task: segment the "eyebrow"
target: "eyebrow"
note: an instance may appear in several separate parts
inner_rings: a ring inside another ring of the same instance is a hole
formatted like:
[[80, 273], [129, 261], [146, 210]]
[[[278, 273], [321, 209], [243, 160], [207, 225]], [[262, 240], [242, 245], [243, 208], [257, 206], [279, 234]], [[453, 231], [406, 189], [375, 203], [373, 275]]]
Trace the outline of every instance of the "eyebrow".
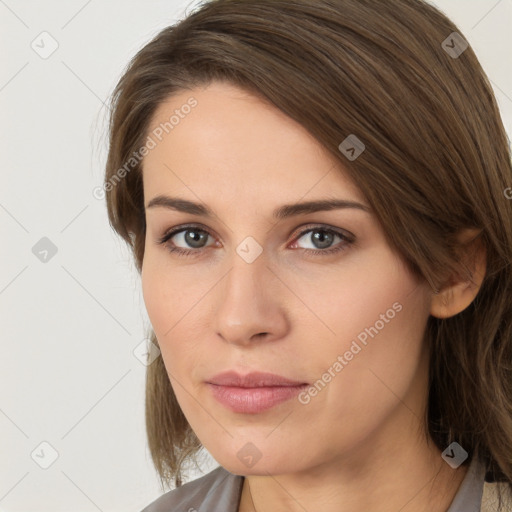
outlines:
[[[356, 209], [371, 213], [371, 209], [367, 206], [354, 201], [339, 199], [327, 199], [291, 204], [285, 204], [274, 210], [273, 215], [275, 219], [280, 220], [302, 214], [306, 214], [337, 209], [344, 209], [349, 208]], [[162, 207], [185, 213], [212, 218], [216, 215], [205, 205], [180, 198], [162, 195], [158, 195], [150, 200], [145, 209], [156, 207]]]

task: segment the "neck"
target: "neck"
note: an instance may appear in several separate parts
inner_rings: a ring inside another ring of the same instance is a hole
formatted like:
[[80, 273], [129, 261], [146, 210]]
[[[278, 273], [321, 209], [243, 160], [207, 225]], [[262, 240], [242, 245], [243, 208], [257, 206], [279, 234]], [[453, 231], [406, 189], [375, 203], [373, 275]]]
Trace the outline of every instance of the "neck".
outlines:
[[448, 466], [441, 457], [441, 453], [436, 448], [434, 457], [428, 457], [422, 464], [415, 451], [404, 447], [403, 454], [372, 462], [363, 469], [360, 465], [356, 471], [350, 469], [350, 465], [342, 467], [318, 468], [301, 474], [285, 475], [247, 476], [244, 480], [239, 512], [303, 512], [307, 510], [321, 510], [325, 512], [352, 512], [359, 509], [368, 512], [446, 512], [450, 505], [467, 471], [467, 466], [461, 466], [455, 470]]

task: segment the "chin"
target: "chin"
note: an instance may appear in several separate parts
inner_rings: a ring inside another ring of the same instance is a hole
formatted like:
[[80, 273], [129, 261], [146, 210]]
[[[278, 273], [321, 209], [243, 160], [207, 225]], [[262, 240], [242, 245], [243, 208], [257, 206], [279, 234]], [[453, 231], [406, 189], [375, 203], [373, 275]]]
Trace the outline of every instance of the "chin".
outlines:
[[222, 457], [215, 457], [216, 461], [229, 472], [234, 474], [246, 476], [263, 476], [285, 474], [294, 473], [303, 469], [304, 459], [300, 460], [300, 464], [296, 461], [290, 458], [289, 451], [285, 450], [281, 453], [277, 454], [275, 452], [270, 456], [265, 457], [262, 453], [259, 459], [255, 450], [252, 461], [250, 452], [253, 448], [249, 445], [241, 450], [233, 457], [226, 457], [225, 451]]

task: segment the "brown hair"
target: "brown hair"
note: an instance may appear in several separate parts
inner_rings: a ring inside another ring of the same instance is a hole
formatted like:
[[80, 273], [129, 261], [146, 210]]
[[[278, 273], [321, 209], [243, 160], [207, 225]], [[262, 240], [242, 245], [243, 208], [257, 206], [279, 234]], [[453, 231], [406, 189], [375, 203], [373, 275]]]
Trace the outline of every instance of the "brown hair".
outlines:
[[[133, 57], [111, 97], [110, 142], [105, 181], [109, 219], [114, 229], [131, 247], [140, 272], [144, 255], [145, 221], [141, 163], [112, 183], [117, 171], [144, 144], [155, 109], [173, 93], [222, 79], [261, 97], [301, 124], [337, 158], [364, 194], [382, 224], [390, 245], [398, 250], [413, 270], [435, 289], [451, 274], [470, 276], [468, 268], [461, 268], [457, 235], [463, 228], [477, 228], [486, 250], [486, 275], [474, 302], [462, 312], [448, 319], [429, 318], [425, 335], [430, 351], [429, 403], [425, 416], [425, 430], [442, 452], [453, 440], [486, 463], [488, 481], [512, 482], [512, 234], [511, 204], [503, 191], [512, 185], [512, 163], [507, 139], [491, 85], [471, 47], [461, 46], [458, 28], [433, 6], [421, 0], [217, 0], [205, 3], [174, 26], [165, 28]], [[192, 460], [202, 446], [180, 410], [161, 357], [147, 368], [146, 421], [150, 452], [163, 483], [175, 477], [180, 486], [182, 463]], [[361, 140], [367, 149], [356, 159], [350, 162], [337, 146], [351, 133]], [[459, 56], [449, 52], [449, 48], [460, 48]]]

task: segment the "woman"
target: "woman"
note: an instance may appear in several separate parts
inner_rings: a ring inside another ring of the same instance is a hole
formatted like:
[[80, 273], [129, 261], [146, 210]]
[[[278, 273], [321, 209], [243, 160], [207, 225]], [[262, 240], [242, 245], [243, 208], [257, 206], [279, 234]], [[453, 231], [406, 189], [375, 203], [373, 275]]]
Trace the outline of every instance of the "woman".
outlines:
[[[456, 26], [430, 4], [416, 0], [215, 0], [206, 3], [175, 26], [164, 29], [134, 57], [114, 91], [105, 186], [110, 224], [133, 250], [152, 327], [151, 340], [162, 353], [148, 366], [146, 398], [147, 431], [151, 455], [163, 483], [175, 481], [176, 487], [145, 508], [144, 512], [189, 510], [235, 512], [330, 511], [427, 511], [511, 510], [512, 458], [512, 215], [506, 189], [512, 185], [512, 168], [507, 139], [490, 84], [476, 57]], [[182, 471], [204, 446], [221, 467], [182, 487]]]

